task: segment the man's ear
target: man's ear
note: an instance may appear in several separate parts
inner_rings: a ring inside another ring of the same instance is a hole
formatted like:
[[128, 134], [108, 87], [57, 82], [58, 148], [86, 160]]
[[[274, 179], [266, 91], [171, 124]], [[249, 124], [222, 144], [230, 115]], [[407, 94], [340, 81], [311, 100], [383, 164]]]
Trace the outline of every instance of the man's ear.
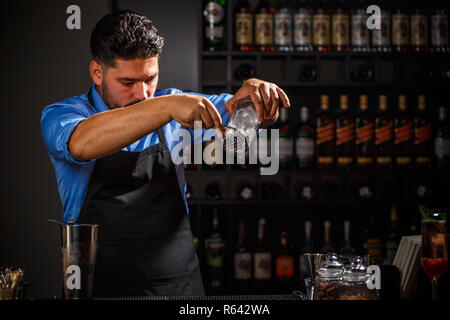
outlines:
[[104, 75], [104, 71], [102, 67], [98, 61], [94, 60], [93, 59], [90, 63], [90, 74], [92, 79], [95, 84], [95, 85], [100, 86], [102, 83]]

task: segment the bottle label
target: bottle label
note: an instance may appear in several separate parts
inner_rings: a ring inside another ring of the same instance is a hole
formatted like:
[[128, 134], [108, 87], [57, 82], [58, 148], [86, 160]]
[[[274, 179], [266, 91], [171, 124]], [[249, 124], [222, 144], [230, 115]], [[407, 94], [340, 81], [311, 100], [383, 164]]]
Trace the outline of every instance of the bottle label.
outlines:
[[255, 279], [266, 280], [271, 278], [271, 253], [255, 253], [254, 256], [254, 277]]
[[392, 44], [396, 46], [405, 46], [409, 44], [409, 22], [408, 15], [404, 14], [393, 14], [392, 17]]
[[395, 137], [395, 143], [396, 145], [401, 143], [412, 139], [413, 131], [412, 126], [412, 122], [410, 121], [409, 120], [406, 124], [397, 128], [396, 127], [394, 131]]
[[319, 145], [323, 143], [327, 142], [334, 139], [335, 135], [335, 124], [333, 123], [331, 123], [327, 125], [319, 128], [317, 130], [317, 137], [316, 144]]
[[450, 139], [446, 139], [441, 137], [437, 137], [435, 140], [435, 154], [437, 158], [445, 158], [450, 156]]
[[380, 29], [378, 29], [372, 30], [372, 44], [375, 46], [390, 46], [391, 29], [390, 16], [382, 13], [381, 15], [380, 24]]
[[292, 256], [289, 256], [283, 255], [276, 258], [276, 273], [277, 277], [281, 278], [284, 277], [292, 277], [294, 274], [294, 260]]
[[273, 45], [273, 23], [272, 14], [256, 14], [255, 19], [255, 41], [256, 45]]
[[354, 139], [354, 125], [355, 124], [351, 123], [349, 124], [341, 127], [336, 130], [336, 144], [337, 146], [348, 142]]
[[246, 13], [237, 13], [235, 18], [235, 22], [236, 38], [235, 40], [237, 45], [247, 45], [252, 44], [253, 38], [253, 21], [252, 14]]
[[222, 6], [218, 3], [214, 1], [210, 1], [205, 7], [203, 14], [207, 22], [215, 24], [221, 22], [224, 17], [224, 10]]
[[417, 128], [415, 128], [414, 133], [414, 144], [417, 145], [425, 142], [431, 140], [432, 136], [432, 128], [431, 123], [424, 126]]
[[349, 19], [348, 15], [342, 14], [336, 14], [332, 16], [332, 44], [336, 46], [344, 46], [348, 45], [349, 41]]
[[411, 44], [414, 46], [424, 46], [428, 45], [428, 20], [427, 16], [423, 15], [412, 15], [411, 18]]
[[235, 279], [240, 280], [246, 280], [251, 279], [251, 278], [252, 257], [251, 253], [237, 253], [236, 252], [234, 261], [235, 273]]
[[210, 39], [219, 38], [223, 38], [223, 27], [219, 26], [212, 27], [208, 26], [206, 27], [205, 28], [205, 33], [206, 37]]
[[389, 121], [388, 121], [386, 125], [378, 128], [375, 131], [375, 144], [378, 145], [392, 140], [393, 138], [393, 121], [391, 120]]
[[447, 46], [448, 44], [448, 16], [446, 15], [433, 15], [431, 18], [431, 37], [432, 45], [435, 46]]
[[367, 19], [367, 15], [363, 14], [355, 14], [351, 16], [352, 34], [352, 45], [355, 46], [368, 46], [369, 44], [369, 31], [366, 24]]
[[292, 16], [291, 14], [283, 13], [278, 13], [276, 14], [275, 15], [275, 45], [282, 46], [282, 45], [286, 45], [287, 46], [292, 44]]
[[330, 41], [330, 22], [329, 15], [323, 14], [315, 14], [313, 17], [313, 39], [314, 45], [329, 45]]
[[207, 266], [208, 265], [214, 267], [221, 268], [223, 265], [223, 250], [224, 246], [223, 242], [219, 241], [215, 239], [207, 239], [205, 243], [205, 246], [207, 250], [206, 255]]
[[380, 156], [376, 158], [377, 165], [378, 164], [383, 165], [388, 165], [392, 163], [392, 157], [388, 156]]
[[360, 127], [356, 129], [356, 144], [359, 144], [367, 142], [373, 139], [373, 124], [371, 121], [370, 123], [364, 126]]
[[279, 157], [280, 161], [285, 161], [289, 160], [292, 156], [292, 141], [290, 138], [284, 137], [279, 137]]
[[296, 149], [299, 160], [305, 160], [313, 158], [314, 154], [314, 141], [312, 138], [302, 137], [298, 137], [296, 143]]
[[297, 46], [310, 46], [312, 43], [312, 37], [311, 14], [300, 13], [299, 14], [295, 14], [294, 19], [294, 23], [295, 27], [294, 32], [294, 44]]

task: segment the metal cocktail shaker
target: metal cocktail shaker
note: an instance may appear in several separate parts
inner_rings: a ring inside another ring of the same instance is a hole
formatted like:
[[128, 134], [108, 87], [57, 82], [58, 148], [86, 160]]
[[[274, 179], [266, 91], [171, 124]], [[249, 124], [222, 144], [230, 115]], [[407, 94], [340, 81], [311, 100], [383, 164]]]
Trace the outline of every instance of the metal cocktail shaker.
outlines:
[[64, 286], [64, 299], [89, 299], [93, 297], [93, 291], [95, 267], [99, 241], [98, 236], [99, 225], [89, 224], [80, 224], [66, 223], [54, 220], [48, 221], [58, 224], [61, 230], [61, 245]]

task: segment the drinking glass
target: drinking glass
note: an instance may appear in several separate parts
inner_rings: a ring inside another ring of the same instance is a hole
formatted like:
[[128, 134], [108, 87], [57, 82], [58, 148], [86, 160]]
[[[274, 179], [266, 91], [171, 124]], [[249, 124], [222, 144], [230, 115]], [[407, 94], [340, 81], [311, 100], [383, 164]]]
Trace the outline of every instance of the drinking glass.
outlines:
[[424, 215], [422, 222], [422, 267], [425, 273], [430, 277], [432, 285], [432, 300], [437, 300], [437, 281], [446, 271], [448, 263], [447, 238], [446, 223], [446, 216], [445, 212], [438, 210], [433, 210], [433, 213], [429, 215]]

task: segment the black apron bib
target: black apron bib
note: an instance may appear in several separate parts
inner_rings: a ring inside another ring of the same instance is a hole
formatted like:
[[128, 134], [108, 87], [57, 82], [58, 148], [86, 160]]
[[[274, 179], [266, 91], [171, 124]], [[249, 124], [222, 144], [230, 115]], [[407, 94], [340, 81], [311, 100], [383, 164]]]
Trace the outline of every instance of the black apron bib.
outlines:
[[[121, 151], [97, 160], [89, 182], [87, 193], [77, 223], [85, 223], [100, 224], [99, 235], [100, 241], [95, 272], [94, 296], [144, 296], [153, 295], [176, 296], [203, 296], [204, 292], [197, 256], [195, 252], [190, 224], [179, 185], [175, 168], [161, 127], [158, 131], [159, 143], [139, 152], [131, 152]], [[89, 102], [94, 105], [90, 91]], [[176, 169], [183, 170], [181, 165]]]

